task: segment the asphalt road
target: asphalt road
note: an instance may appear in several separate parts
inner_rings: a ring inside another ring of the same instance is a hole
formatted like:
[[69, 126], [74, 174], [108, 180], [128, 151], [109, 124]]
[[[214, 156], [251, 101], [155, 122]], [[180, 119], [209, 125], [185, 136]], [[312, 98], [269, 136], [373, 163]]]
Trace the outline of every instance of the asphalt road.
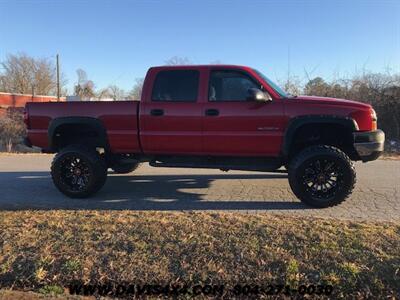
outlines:
[[286, 174], [236, 171], [223, 172], [218, 170], [152, 168], [145, 164], [132, 174], [120, 175], [110, 173], [106, 184], [100, 192], [90, 199], [70, 199], [64, 196], [53, 186], [49, 172], [52, 155], [35, 154], [17, 155], [8, 155], [0, 154], [0, 210], [55, 209], [141, 210], [212, 210], [235, 211], [253, 213], [277, 213], [345, 219], [351, 219], [381, 221], [400, 221], [400, 161], [379, 160], [365, 164], [360, 163], [356, 164], [358, 180], [355, 191], [347, 201], [336, 207], [324, 209], [313, 209], [302, 204], [292, 193], [288, 184]]

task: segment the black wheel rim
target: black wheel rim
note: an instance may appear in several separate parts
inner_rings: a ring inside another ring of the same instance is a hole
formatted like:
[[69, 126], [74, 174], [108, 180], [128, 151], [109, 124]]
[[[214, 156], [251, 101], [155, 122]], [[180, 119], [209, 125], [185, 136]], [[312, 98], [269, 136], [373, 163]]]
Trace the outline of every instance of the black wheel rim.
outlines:
[[312, 198], [320, 200], [328, 200], [335, 196], [341, 189], [344, 179], [344, 170], [342, 166], [335, 160], [327, 158], [321, 158], [319, 159], [315, 159], [306, 163], [303, 169], [300, 180], [307, 194], [311, 196]]
[[64, 158], [60, 164], [61, 168], [60, 176], [62, 184], [65, 186], [72, 192], [77, 192], [84, 191], [87, 187], [89, 183], [91, 175], [89, 165], [87, 162], [78, 156], [73, 155]]

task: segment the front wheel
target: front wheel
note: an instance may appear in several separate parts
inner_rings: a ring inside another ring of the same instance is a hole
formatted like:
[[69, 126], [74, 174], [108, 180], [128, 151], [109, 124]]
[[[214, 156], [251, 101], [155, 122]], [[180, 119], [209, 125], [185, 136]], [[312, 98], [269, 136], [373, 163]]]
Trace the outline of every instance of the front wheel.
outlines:
[[337, 205], [344, 201], [352, 192], [356, 182], [356, 175], [354, 166], [351, 160], [344, 152], [337, 148], [332, 146], [319, 145], [306, 148], [301, 152], [290, 162], [288, 176], [289, 174], [289, 183], [294, 194], [302, 201], [310, 206], [322, 208]]
[[107, 177], [107, 168], [104, 160], [96, 151], [80, 145], [71, 145], [62, 149], [54, 158], [51, 168], [51, 175], [54, 183], [58, 190], [67, 196], [73, 198], [84, 198], [94, 194], [104, 185]]

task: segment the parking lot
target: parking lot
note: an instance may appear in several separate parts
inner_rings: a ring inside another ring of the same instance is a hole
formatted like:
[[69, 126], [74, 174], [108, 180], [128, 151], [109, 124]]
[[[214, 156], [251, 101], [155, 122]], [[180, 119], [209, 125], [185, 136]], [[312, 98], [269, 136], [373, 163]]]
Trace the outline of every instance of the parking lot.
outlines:
[[145, 210], [212, 210], [235, 211], [247, 213], [273, 213], [346, 219], [381, 221], [400, 221], [400, 161], [390, 160], [379, 160], [367, 164], [357, 163], [357, 186], [350, 199], [338, 206], [326, 209], [313, 209], [302, 204], [291, 192], [285, 173], [270, 173], [235, 171], [223, 172], [218, 170], [151, 168], [145, 163], [134, 173], [123, 175], [110, 174], [105, 186], [96, 196], [89, 199], [69, 199], [58, 192], [52, 183], [49, 171], [52, 155], [34, 154], [8, 155], [4, 154], [0, 156], [0, 209], [7, 210], [40, 209], [49, 209]]

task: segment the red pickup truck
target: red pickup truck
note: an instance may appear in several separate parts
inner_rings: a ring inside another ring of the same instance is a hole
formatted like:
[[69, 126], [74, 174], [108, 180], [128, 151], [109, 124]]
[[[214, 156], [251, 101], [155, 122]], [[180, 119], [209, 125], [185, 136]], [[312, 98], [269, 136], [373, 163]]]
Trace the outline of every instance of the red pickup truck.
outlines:
[[119, 174], [133, 171], [140, 162], [147, 162], [154, 167], [175, 167], [231, 169], [274, 172], [284, 165], [288, 171], [289, 184], [297, 197], [311, 206], [324, 207], [339, 204], [351, 194], [356, 180], [355, 170], [352, 161], [361, 160], [365, 162], [377, 159], [383, 150], [385, 134], [377, 128], [377, 116], [370, 105], [348, 100], [288, 95], [259, 71], [248, 67], [229, 65], [202, 65], [198, 66], [166, 66], [150, 68], [147, 73], [140, 101], [97, 102], [28, 103], [24, 112], [28, 135], [25, 144], [39, 146], [43, 152], [56, 153], [51, 169], [52, 178], [57, 188], [67, 196], [77, 198], [87, 197], [98, 191], [105, 183], [109, 167]]

